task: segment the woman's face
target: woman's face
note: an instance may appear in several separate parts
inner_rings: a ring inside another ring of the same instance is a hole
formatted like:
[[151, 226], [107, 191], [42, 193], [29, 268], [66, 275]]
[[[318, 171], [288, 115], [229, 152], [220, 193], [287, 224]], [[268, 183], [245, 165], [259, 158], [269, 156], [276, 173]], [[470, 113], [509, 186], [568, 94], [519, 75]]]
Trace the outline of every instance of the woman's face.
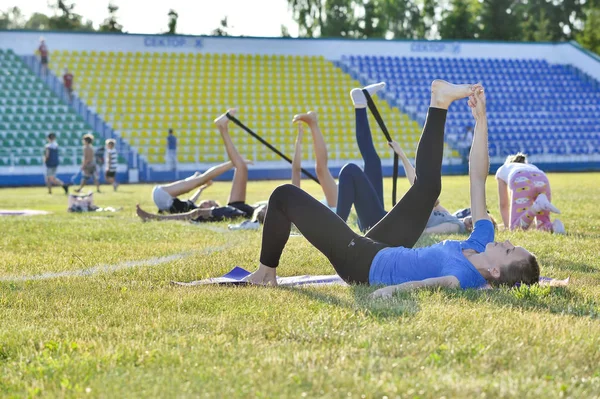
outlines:
[[210, 208], [219, 207], [219, 203], [213, 200], [204, 200], [200, 202], [198, 206], [200, 208]]
[[260, 222], [258, 223], [264, 224], [264, 220], [266, 215], [267, 210], [267, 206], [265, 205], [264, 205], [257, 210], [255, 214], [256, 220]]
[[463, 219], [463, 222], [465, 226], [466, 231], [470, 233], [473, 229], [473, 224], [472, 217], [470, 216], [468, 216]]

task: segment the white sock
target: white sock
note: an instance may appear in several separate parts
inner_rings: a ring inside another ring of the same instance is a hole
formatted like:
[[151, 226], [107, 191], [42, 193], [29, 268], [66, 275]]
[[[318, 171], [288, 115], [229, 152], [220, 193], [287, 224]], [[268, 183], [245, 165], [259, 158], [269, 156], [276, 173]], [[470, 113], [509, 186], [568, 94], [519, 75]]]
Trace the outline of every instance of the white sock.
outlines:
[[[351, 90], [350, 95], [355, 108], [367, 108], [367, 101], [362, 89], [356, 88]], [[387, 85], [385, 82], [381, 82], [373, 84], [364, 87], [368, 92], [372, 96]]]
[[229, 120], [228, 116], [227, 118], [227, 113], [228, 113], [232, 116], [233, 116], [237, 113], [237, 109], [233, 108], [226, 111], [228, 112], [221, 115], [214, 120], [214, 123], [218, 125], [222, 125], [226, 126], [228, 124]]

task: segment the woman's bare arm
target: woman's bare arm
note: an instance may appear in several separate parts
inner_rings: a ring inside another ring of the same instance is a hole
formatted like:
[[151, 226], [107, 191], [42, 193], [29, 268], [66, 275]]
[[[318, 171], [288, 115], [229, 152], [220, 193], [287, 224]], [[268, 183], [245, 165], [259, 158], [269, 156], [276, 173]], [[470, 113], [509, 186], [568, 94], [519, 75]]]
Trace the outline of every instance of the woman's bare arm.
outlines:
[[423, 288], [441, 287], [452, 288], [460, 288], [460, 281], [454, 276], [443, 276], [441, 277], [431, 278], [419, 281], [413, 281], [391, 286], [384, 287], [373, 292], [370, 296], [371, 299], [380, 298], [391, 298], [394, 293], [400, 291], [406, 291]]
[[302, 123], [298, 123], [298, 132], [295, 143], [295, 147], [294, 154], [292, 162], [292, 184], [295, 186], [300, 187], [301, 181], [301, 173], [302, 151], [302, 146], [303, 132], [304, 134]]

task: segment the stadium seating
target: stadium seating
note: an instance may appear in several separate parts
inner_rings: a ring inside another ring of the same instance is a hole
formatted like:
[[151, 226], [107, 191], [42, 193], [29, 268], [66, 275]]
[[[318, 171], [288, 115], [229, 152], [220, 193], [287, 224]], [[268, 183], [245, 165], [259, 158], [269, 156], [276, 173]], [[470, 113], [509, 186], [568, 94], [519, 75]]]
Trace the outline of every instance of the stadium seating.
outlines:
[[81, 138], [84, 134], [93, 132], [85, 122], [66, 105], [60, 101], [40, 79], [36, 77], [12, 51], [0, 49], [0, 166], [38, 166], [42, 164], [42, 156], [47, 134], [53, 131], [57, 136], [57, 140], [61, 149], [61, 164], [66, 165], [79, 163], [81, 155]]
[[[291, 123], [294, 114], [316, 109], [330, 152], [330, 159], [360, 159], [354, 136], [354, 114], [348, 90], [361, 84], [322, 57], [304, 56], [270, 56], [235, 54], [176, 54], [172, 53], [56, 51], [51, 58], [51, 67], [58, 75], [66, 65], [75, 74], [75, 89], [79, 96], [125, 139], [152, 163], [163, 163], [165, 158], [167, 130], [172, 127], [179, 140], [178, 161], [186, 163], [223, 161], [226, 156], [219, 135], [211, 120], [230, 107], [238, 107], [238, 118], [285, 153], [292, 155], [295, 130]], [[420, 129], [417, 123], [384, 101], [378, 101], [380, 110], [397, 141], [403, 142], [409, 155], [413, 154]], [[257, 161], [268, 161], [279, 159], [250, 136], [232, 125], [231, 134], [243, 155]], [[390, 151], [380, 134], [376, 143], [383, 154]], [[311, 157], [311, 145], [303, 145], [306, 160]], [[374, 134], [378, 135], [378, 128], [372, 119]]]
[[[364, 83], [383, 80], [387, 82], [386, 99], [423, 124], [429, 101], [429, 83], [437, 78], [455, 82], [482, 82], [487, 88], [490, 150], [492, 156], [501, 156], [518, 151], [523, 151], [533, 155], [578, 155], [598, 153], [600, 132], [600, 84], [574, 67], [565, 65], [553, 65], [543, 60], [493, 59], [472, 59], [370, 56], [351, 55], [342, 58], [341, 64], [349, 73]], [[467, 127], [473, 125], [473, 119], [466, 104], [454, 104], [449, 112], [446, 141], [455, 147], [460, 144]]]

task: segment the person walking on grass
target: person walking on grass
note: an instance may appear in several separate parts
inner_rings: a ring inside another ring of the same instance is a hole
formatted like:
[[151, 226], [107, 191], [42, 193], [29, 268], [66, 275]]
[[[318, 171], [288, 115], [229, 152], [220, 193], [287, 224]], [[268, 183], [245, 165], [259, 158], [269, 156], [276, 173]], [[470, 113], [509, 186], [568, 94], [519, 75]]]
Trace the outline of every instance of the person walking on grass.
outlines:
[[92, 145], [93, 144], [94, 136], [91, 134], [87, 134], [83, 136], [83, 154], [81, 170], [82, 172], [81, 182], [80, 186], [75, 192], [79, 193], [83, 188], [88, 180], [93, 179], [94, 185], [96, 185], [97, 192], [100, 193], [100, 189], [96, 163], [94, 149]]
[[[294, 185], [284, 185], [277, 188], [270, 197], [263, 230], [259, 268], [245, 279], [250, 284], [277, 285], [276, 270], [290, 233], [291, 225], [295, 225], [308, 241], [327, 257], [340, 277], [350, 284], [386, 285], [373, 293], [371, 297], [390, 297], [395, 292], [425, 287], [478, 288], [487, 284], [512, 286], [517, 283], [533, 284], [539, 281], [539, 267], [536, 257], [528, 251], [509, 242], [494, 242], [495, 231], [486, 209], [485, 185], [489, 169], [488, 136], [485, 93], [481, 84], [457, 85], [436, 79], [431, 86], [431, 101], [420, 141], [417, 150], [414, 183], [400, 201], [376, 224], [363, 236], [356, 233], [331, 210]], [[467, 97], [476, 123], [470, 159], [470, 179], [471, 209], [475, 229], [466, 241], [448, 240], [426, 248], [413, 248], [423, 231], [441, 191], [441, 171], [444, 142], [444, 129], [449, 106], [454, 102]]]
[[115, 147], [116, 143], [115, 139], [107, 139], [105, 143], [106, 147], [105, 154], [105, 174], [106, 184], [113, 184], [113, 190], [117, 192], [118, 183], [116, 180], [116, 175], [118, 163], [118, 153]]
[[52, 195], [52, 186], [62, 186], [66, 194], [68, 194], [68, 186], [56, 176], [58, 167], [60, 163], [59, 158], [59, 150], [55, 133], [50, 133], [47, 137], [47, 143], [44, 149], [44, 162], [46, 169], [45, 181], [48, 189], [48, 193]]

